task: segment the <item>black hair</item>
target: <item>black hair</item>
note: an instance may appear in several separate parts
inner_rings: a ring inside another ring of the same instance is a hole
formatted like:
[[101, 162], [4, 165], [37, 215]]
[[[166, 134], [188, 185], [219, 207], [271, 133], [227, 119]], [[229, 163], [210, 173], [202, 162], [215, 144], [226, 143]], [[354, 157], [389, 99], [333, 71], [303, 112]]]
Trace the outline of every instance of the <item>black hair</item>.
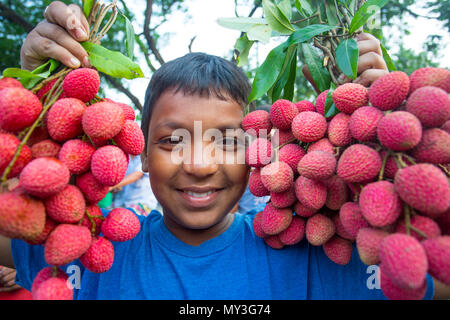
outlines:
[[222, 100], [227, 100], [231, 99], [244, 107], [248, 105], [248, 98], [251, 88], [248, 78], [244, 72], [234, 63], [220, 57], [202, 53], [190, 53], [164, 64], [154, 73], [147, 88], [142, 116], [141, 126], [145, 139], [145, 146], [147, 146], [150, 119], [153, 107], [164, 91], [174, 88], [175, 92], [182, 90], [185, 95], [199, 95], [203, 97], [208, 97], [212, 95]]

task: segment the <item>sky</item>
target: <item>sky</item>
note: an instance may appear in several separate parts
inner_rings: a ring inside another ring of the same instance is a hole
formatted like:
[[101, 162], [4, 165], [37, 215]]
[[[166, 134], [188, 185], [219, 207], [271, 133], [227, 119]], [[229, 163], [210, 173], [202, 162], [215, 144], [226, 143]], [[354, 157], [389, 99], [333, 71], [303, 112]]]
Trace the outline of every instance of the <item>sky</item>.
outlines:
[[[168, 21], [158, 28], [158, 32], [164, 35], [160, 42], [166, 44], [159, 50], [166, 61], [172, 60], [189, 52], [188, 48], [191, 40], [195, 36], [192, 46], [192, 51], [199, 51], [224, 57], [229, 59], [236, 40], [241, 35], [239, 31], [224, 28], [217, 23], [217, 18], [228, 17], [235, 17], [235, 0], [185, 0], [183, 5], [187, 8], [187, 12], [173, 12]], [[448, 44], [446, 50], [450, 51], [450, 42], [449, 35], [440, 23], [423, 18], [419, 18], [410, 24], [411, 35], [404, 37], [406, 46], [418, 52], [422, 51], [422, 44], [429, 34], [440, 34], [444, 36], [444, 41]], [[138, 62], [147, 78], [129, 80], [131, 90], [143, 104], [146, 88], [151, 74], [147, 68], [145, 61]], [[132, 22], [136, 33], [141, 32], [144, 16], [145, 4], [143, 0], [129, 2], [130, 9], [134, 12], [142, 12], [142, 15], [136, 14], [136, 20]], [[254, 61], [263, 62], [269, 51], [277, 45], [277, 41], [271, 40], [268, 44], [255, 46], [250, 53], [254, 57]], [[129, 100], [125, 95], [114, 92], [107, 92], [112, 98], [129, 104]], [[251, 8], [247, 6], [240, 6], [237, 13], [242, 16], [247, 16]], [[450, 59], [444, 54], [441, 63], [442, 67], [450, 68]], [[262, 17], [262, 9], [255, 11], [254, 17]], [[427, 13], [418, 7], [413, 10], [423, 14]]]

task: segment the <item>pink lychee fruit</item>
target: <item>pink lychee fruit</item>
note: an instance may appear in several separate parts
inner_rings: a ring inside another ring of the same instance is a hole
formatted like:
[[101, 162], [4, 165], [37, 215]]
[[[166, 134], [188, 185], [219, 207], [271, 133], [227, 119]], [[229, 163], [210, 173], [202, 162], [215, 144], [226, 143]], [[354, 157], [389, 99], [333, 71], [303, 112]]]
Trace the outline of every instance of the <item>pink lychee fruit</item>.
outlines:
[[422, 300], [426, 293], [427, 286], [427, 282], [425, 279], [423, 282], [418, 288], [414, 289], [407, 289], [397, 286], [386, 274], [382, 263], [379, 270], [380, 284], [381, 289], [383, 293], [388, 299], [393, 300]]
[[264, 240], [267, 245], [274, 249], [281, 249], [285, 246], [284, 245], [281, 241], [278, 234], [277, 235], [273, 235], [265, 237]]
[[310, 111], [316, 111], [314, 104], [309, 101], [305, 100], [301, 100], [294, 104], [296, 105], [299, 112]]
[[65, 141], [77, 137], [83, 133], [82, 126], [82, 116], [87, 107], [84, 104], [81, 100], [72, 98], [64, 98], [66, 99], [61, 99], [55, 102], [48, 112], [47, 125], [49, 134], [52, 139], [58, 141]]
[[279, 238], [282, 243], [286, 245], [294, 245], [300, 242], [303, 238], [305, 234], [305, 220], [302, 218], [297, 216], [293, 216], [292, 220], [288, 227], [286, 229], [279, 233]]
[[438, 87], [444, 90], [448, 93], [450, 93], [450, 71], [446, 69], [442, 68], [427, 67], [425, 68], [420, 68], [416, 70], [409, 76], [410, 80], [410, 94], [414, 93], [418, 89], [422, 87], [429, 86]]
[[292, 123], [292, 132], [295, 137], [299, 140], [303, 142], [314, 142], [319, 140], [324, 137], [327, 130], [327, 122], [324, 116], [316, 112], [307, 111], [299, 113], [293, 120]]
[[112, 241], [122, 242], [127, 241], [132, 239], [139, 233], [140, 229], [140, 222], [136, 215], [131, 211], [127, 209], [123, 208], [116, 208], [111, 210], [101, 225], [101, 231], [106, 238]]
[[334, 147], [331, 143], [328, 138], [323, 138], [309, 145], [308, 150], [308, 152], [317, 151], [323, 151], [328, 152], [334, 155], [335, 153]]
[[144, 136], [142, 131], [139, 125], [135, 122], [130, 120], [126, 120], [121, 130], [113, 139], [117, 146], [121, 148], [125, 153], [133, 155], [137, 155], [141, 154], [144, 149], [145, 143]]
[[81, 174], [89, 170], [90, 166], [91, 159], [93, 154], [96, 150], [91, 144], [85, 141], [78, 139], [73, 139], [65, 142], [62, 147], [60, 151], [58, 156], [60, 161], [64, 163], [72, 174]]
[[300, 202], [298, 200], [294, 205], [294, 211], [296, 215], [307, 218], [312, 216], [313, 215], [317, 212], [317, 209], [312, 209], [305, 206]]
[[352, 137], [358, 140], [363, 142], [372, 141], [376, 139], [377, 133], [377, 127], [379, 122], [384, 116], [381, 110], [374, 107], [365, 106], [358, 109], [351, 115], [349, 125], [350, 132]]
[[375, 265], [380, 263], [379, 252], [380, 243], [381, 243], [383, 239], [389, 235], [389, 233], [383, 230], [377, 228], [366, 227], [359, 229], [356, 238], [356, 245], [360, 259], [364, 264], [369, 265]]
[[335, 263], [341, 265], [345, 265], [349, 263], [351, 259], [352, 255], [353, 248], [351, 240], [344, 239], [336, 235], [323, 244], [323, 250], [327, 257]]
[[[2, 133], [0, 136], [0, 175], [3, 175], [5, 170], [9, 165], [15, 154], [20, 144], [20, 140], [12, 134]], [[26, 145], [24, 145], [19, 155], [11, 169], [7, 177], [8, 178], [13, 178], [17, 176], [23, 169], [32, 159], [32, 152], [30, 148]]]
[[109, 191], [109, 187], [99, 182], [93, 175], [90, 171], [76, 177], [76, 185], [83, 193], [88, 203], [97, 203], [104, 198]]
[[100, 78], [97, 70], [89, 68], [78, 68], [68, 73], [64, 80], [63, 85], [63, 90], [66, 96], [70, 98], [76, 98], [84, 102], [88, 102], [94, 98], [98, 92], [100, 85]]
[[347, 148], [341, 155], [337, 164], [337, 175], [347, 182], [360, 182], [367, 181], [376, 177], [381, 169], [382, 165], [382, 161], [378, 152], [368, 146], [360, 144], [354, 144]]
[[359, 230], [363, 228], [369, 227], [369, 224], [362, 214], [361, 209], [358, 203], [354, 202], [347, 202], [343, 204], [339, 212], [339, 217], [342, 224], [344, 228], [348, 233], [352, 239], [356, 239]]
[[294, 180], [294, 174], [290, 166], [283, 162], [279, 161], [268, 164], [261, 169], [261, 180], [263, 184], [269, 191], [274, 192], [282, 192], [290, 189], [293, 184]]
[[261, 226], [262, 217], [263, 211], [259, 212], [254, 216], [254, 218], [252, 224], [253, 230], [256, 236], [261, 237], [259, 238], [264, 238], [268, 236], [263, 230]]
[[344, 113], [348, 114], [352, 114], [356, 110], [361, 107], [367, 105], [369, 101], [369, 96], [367, 88], [360, 84], [354, 83], [346, 83], [336, 88], [332, 94], [332, 99], [335, 104], [337, 109]]
[[328, 240], [332, 238], [335, 233], [336, 229], [334, 224], [332, 220], [324, 215], [319, 213], [318, 213], [307, 219], [306, 224], [305, 233], [306, 231], [306, 237], [309, 243], [314, 246], [319, 246], [325, 244]]
[[279, 233], [287, 228], [291, 222], [293, 215], [291, 209], [287, 208], [277, 208], [270, 203], [268, 203], [265, 207], [262, 214], [261, 221], [261, 227], [264, 233], [268, 235], [275, 235]]
[[102, 273], [108, 271], [112, 266], [114, 259], [114, 248], [111, 242], [107, 239], [99, 236], [100, 237], [94, 237], [90, 246], [84, 254], [80, 257], [80, 261], [85, 268], [92, 272], [97, 273]]
[[406, 73], [399, 71], [394, 71], [383, 76], [374, 81], [369, 89], [369, 100], [372, 105], [383, 111], [386, 111], [394, 109], [400, 106], [406, 98], [410, 90], [410, 83], [408, 75]]
[[264, 137], [268, 137], [270, 132], [272, 128], [272, 124], [270, 118], [270, 116], [268, 112], [264, 110], [257, 110], [251, 112], [246, 115], [242, 121], [242, 127], [245, 132], [253, 136], [257, 137], [261, 135]]
[[273, 103], [270, 109], [270, 119], [272, 124], [279, 129], [286, 130], [290, 128], [293, 120], [299, 112], [298, 108], [295, 104], [288, 100], [283, 99], [279, 99]]
[[99, 148], [95, 151], [92, 156], [91, 161], [91, 171], [93, 175], [101, 184], [109, 186], [113, 186], [119, 183], [124, 178], [128, 165], [128, 159], [126, 154], [119, 148], [115, 146], [110, 145]]
[[33, 300], [73, 300], [73, 288], [69, 285], [68, 280], [68, 276], [60, 269], [55, 269], [51, 267], [46, 267], [38, 273], [33, 281], [32, 287], [31, 291]]
[[323, 207], [326, 201], [327, 195], [327, 187], [323, 182], [315, 180], [309, 179], [303, 176], [299, 176], [295, 182], [295, 192], [298, 200], [305, 206], [309, 208], [314, 210], [318, 210]]
[[[413, 228], [410, 229], [410, 235], [414, 237], [418, 240], [421, 241], [425, 239], [421, 234], [423, 234], [426, 236], [426, 239], [430, 239], [435, 238], [441, 236], [441, 231], [438, 224], [434, 220], [424, 216], [417, 215], [413, 215], [410, 219], [410, 224]], [[406, 223], [404, 219], [400, 219], [396, 227], [395, 233], [401, 233], [406, 234], [407, 232]], [[416, 229], [422, 233], [420, 234], [416, 232]]]
[[322, 92], [317, 96], [315, 104], [316, 112], [324, 116], [325, 114], [325, 104], [326, 100], [329, 90], [326, 90]]
[[352, 136], [350, 130], [350, 115], [343, 113], [339, 113], [329, 122], [328, 127], [328, 138], [331, 143], [335, 146], [340, 147], [347, 146], [352, 140]]
[[285, 191], [281, 192], [271, 192], [270, 195], [270, 200], [273, 205], [274, 206], [278, 208], [286, 208], [292, 206], [297, 200], [295, 192], [294, 186], [291, 186], [291, 188]]
[[123, 110], [117, 104], [108, 102], [98, 102], [88, 107], [83, 114], [82, 119], [82, 127], [85, 133], [91, 138], [101, 140], [108, 140], [119, 134], [125, 122], [125, 118]]
[[325, 204], [326, 207], [332, 210], [339, 210], [345, 202], [346, 203], [349, 197], [349, 191], [347, 186], [344, 180], [338, 176], [335, 175], [326, 180], [327, 194], [327, 198]]
[[248, 186], [249, 190], [254, 196], [261, 197], [266, 196], [270, 194], [270, 192], [263, 184], [261, 180], [260, 172], [260, 168], [257, 168], [251, 172], [249, 179]]
[[442, 236], [434, 238], [425, 240], [422, 243], [425, 250], [427, 256], [429, 268], [428, 271], [431, 275], [448, 286], [450, 285], [450, 236]]
[[445, 164], [450, 163], [450, 134], [441, 129], [435, 128], [424, 130], [421, 141], [419, 143], [412, 151], [411, 149], [411, 155], [415, 158], [417, 162], [422, 162], [436, 164]]
[[330, 178], [335, 173], [336, 167], [336, 159], [331, 153], [323, 151], [312, 151], [314, 152], [309, 152], [302, 158], [298, 164], [297, 170], [299, 174], [307, 178], [315, 180], [324, 180]]
[[21, 82], [14, 78], [8, 77], [2, 77], [4, 78], [0, 78], [0, 90], [1, 90], [5, 88], [9, 88], [14, 87], [23, 88], [23, 86], [21, 83]]
[[260, 168], [270, 163], [272, 155], [272, 149], [271, 142], [266, 139], [261, 138], [257, 138], [251, 143], [246, 151], [246, 157], [245, 155], [247, 165], [252, 166], [250, 167]]
[[379, 121], [377, 129], [377, 136], [382, 145], [390, 149], [396, 151], [405, 151], [413, 148], [418, 145], [422, 137], [422, 126], [418, 118], [409, 112], [401, 111], [396, 111], [386, 115]]
[[97, 204], [91, 204], [86, 206], [86, 211], [82, 219], [80, 220], [79, 225], [81, 225], [86, 227], [92, 232], [90, 233], [97, 236], [100, 234], [101, 230], [101, 224], [103, 223], [104, 219], [102, 212], [100, 208]]
[[299, 161], [304, 157], [306, 153], [302, 147], [301, 147], [297, 144], [287, 144], [279, 149], [278, 156], [279, 161], [287, 163], [291, 168], [294, 172], [296, 172]]
[[58, 193], [51, 196], [45, 199], [45, 206], [47, 214], [53, 219], [58, 222], [63, 223], [75, 223], [81, 220], [84, 215], [86, 207], [85, 201], [82, 192], [76, 186], [68, 184], [63, 190]]
[[38, 142], [31, 147], [32, 156], [33, 158], [46, 157], [50, 157], [57, 158], [61, 147], [59, 144], [54, 141], [50, 139], [49, 139]]

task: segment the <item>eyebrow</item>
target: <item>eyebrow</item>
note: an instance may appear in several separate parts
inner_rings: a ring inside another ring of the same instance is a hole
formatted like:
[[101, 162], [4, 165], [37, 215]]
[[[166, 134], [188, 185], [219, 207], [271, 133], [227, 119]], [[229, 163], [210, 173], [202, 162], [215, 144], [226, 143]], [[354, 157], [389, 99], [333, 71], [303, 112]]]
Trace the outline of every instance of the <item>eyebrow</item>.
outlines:
[[[187, 127], [183, 124], [175, 121], [165, 121], [155, 126], [155, 130], [160, 128], [162, 127], [166, 127], [172, 129], [176, 129], [183, 128]], [[229, 124], [225, 124], [215, 128], [220, 131], [224, 132], [227, 130], [233, 130], [242, 129], [242, 125], [241, 124], [237, 125]]]

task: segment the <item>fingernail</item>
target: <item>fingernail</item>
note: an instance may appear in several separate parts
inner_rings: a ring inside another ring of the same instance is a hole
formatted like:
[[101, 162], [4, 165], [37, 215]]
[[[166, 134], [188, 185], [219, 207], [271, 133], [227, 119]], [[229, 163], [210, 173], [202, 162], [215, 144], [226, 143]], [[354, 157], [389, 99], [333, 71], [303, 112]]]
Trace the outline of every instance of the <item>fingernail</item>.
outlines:
[[82, 62], [84, 67], [88, 67], [92, 66], [90, 64], [89, 58], [87, 56], [83, 58], [83, 62]]
[[83, 29], [81, 28], [76, 28], [75, 30], [74, 28], [74, 33], [77, 38], [80, 39], [85, 39], [87, 36]]
[[72, 65], [72, 67], [79, 67], [80, 63], [80, 62], [77, 58], [73, 57], [70, 59], [70, 61]]

